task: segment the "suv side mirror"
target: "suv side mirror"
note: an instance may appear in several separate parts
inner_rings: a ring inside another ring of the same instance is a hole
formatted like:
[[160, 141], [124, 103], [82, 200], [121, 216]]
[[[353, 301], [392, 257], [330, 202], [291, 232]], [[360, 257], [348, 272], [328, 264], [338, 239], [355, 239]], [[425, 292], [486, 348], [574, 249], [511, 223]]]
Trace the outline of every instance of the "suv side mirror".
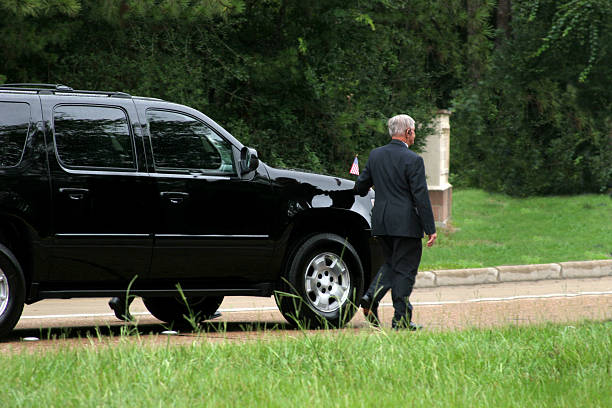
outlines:
[[240, 168], [241, 174], [245, 174], [257, 169], [259, 165], [259, 161], [256, 150], [245, 146], [241, 149], [240, 156]]

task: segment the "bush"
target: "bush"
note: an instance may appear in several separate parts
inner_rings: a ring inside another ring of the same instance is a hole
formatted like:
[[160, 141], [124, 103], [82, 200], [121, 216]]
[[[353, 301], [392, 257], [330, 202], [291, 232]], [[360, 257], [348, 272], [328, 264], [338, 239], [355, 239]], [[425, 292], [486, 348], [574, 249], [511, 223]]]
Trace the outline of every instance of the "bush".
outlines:
[[[586, 78], [584, 74], [586, 62], [590, 60], [588, 47], [580, 47], [581, 37], [573, 38], [569, 34], [563, 41], [569, 43], [540, 52], [543, 38], [556, 29], [558, 13], [554, 1], [540, 1], [538, 9], [527, 8], [521, 1], [513, 10], [512, 30], [514, 34], [504, 45], [495, 50], [489, 69], [478, 84], [464, 87], [456, 95], [452, 127], [451, 163], [454, 182], [460, 185], [477, 186], [518, 196], [546, 194], [568, 194], [605, 191], [612, 179], [612, 80], [607, 72], [612, 63], [612, 23], [610, 18], [597, 21], [607, 28], [606, 40], [601, 42], [600, 58], [595, 59]], [[608, 16], [612, 18], [612, 8], [608, 7]], [[533, 24], [534, 18], [542, 24]]]
[[[240, 6], [227, 14], [197, 8], [198, 2], [164, 2], [165, 12], [154, 6], [155, 1], [121, 2], [105, 7], [94, 1], [61, 0], [81, 5], [61, 19], [61, 33], [48, 40], [53, 27], [42, 9], [31, 16], [19, 17], [18, 27], [12, 25], [17, 16], [6, 13], [0, 20], [9, 29], [32, 32], [32, 37], [16, 53], [4, 52], [0, 37], [0, 59], [8, 61], [0, 70], [12, 82], [39, 82], [64, 83], [75, 88], [119, 90], [138, 95], [153, 96], [192, 106], [216, 120], [243, 142], [257, 148], [262, 159], [272, 165], [303, 168], [346, 176], [355, 154], [360, 154], [363, 166], [369, 150], [387, 142], [386, 119], [394, 114], [409, 113], [423, 126], [416, 144], [421, 147], [430, 130], [427, 126], [437, 108], [436, 104], [447, 92], [454, 80], [448, 73], [458, 56], [441, 55], [452, 48], [457, 40], [452, 23], [453, 15], [444, 1], [400, 3], [344, 1], [227, 1]], [[427, 23], [430, 18], [445, 20], [440, 26], [449, 27], [447, 35], [431, 30]]]
[[347, 177], [354, 153], [364, 160], [371, 149], [387, 142], [386, 118], [399, 113], [409, 113], [420, 125], [416, 147], [418, 151], [431, 131], [428, 125], [437, 110], [453, 104], [451, 148], [451, 183], [521, 195], [602, 192], [612, 180], [612, 77], [608, 72], [612, 62], [612, 3], [608, 0], [514, 0], [510, 19], [493, 27], [498, 10], [510, 0], [375, 0], [368, 2], [353, 0], [265, 0], [183, 1], [156, 0], [122, 1], [66, 0], [20, 2], [0, 0], [0, 81], [62, 83], [80, 89], [121, 90], [137, 95], [153, 96], [195, 107], [219, 122], [244, 143], [256, 148], [264, 161], [275, 166], [303, 168]]

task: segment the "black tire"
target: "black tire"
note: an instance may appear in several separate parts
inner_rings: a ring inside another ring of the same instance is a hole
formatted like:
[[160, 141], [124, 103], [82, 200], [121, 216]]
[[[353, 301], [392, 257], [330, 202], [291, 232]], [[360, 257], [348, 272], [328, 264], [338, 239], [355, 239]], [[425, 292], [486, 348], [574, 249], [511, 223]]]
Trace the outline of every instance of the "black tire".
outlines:
[[25, 299], [25, 281], [23, 273], [18, 261], [9, 249], [0, 243], [0, 338], [6, 336], [15, 326], [19, 320], [23, 310]]
[[360, 259], [355, 249], [346, 239], [332, 233], [322, 233], [309, 237], [297, 246], [287, 264], [280, 291], [275, 294], [275, 299], [282, 314], [292, 324], [302, 328], [342, 327], [351, 320], [358, 308], [358, 300], [363, 290], [364, 273]]
[[202, 297], [187, 297], [189, 309], [181, 297], [143, 297], [143, 303], [151, 314], [156, 318], [167, 323], [182, 326], [186, 325], [190, 322], [184, 316], [190, 317], [189, 308], [195, 320], [195, 323], [210, 319], [220, 306], [224, 298], [223, 296], [206, 296]]

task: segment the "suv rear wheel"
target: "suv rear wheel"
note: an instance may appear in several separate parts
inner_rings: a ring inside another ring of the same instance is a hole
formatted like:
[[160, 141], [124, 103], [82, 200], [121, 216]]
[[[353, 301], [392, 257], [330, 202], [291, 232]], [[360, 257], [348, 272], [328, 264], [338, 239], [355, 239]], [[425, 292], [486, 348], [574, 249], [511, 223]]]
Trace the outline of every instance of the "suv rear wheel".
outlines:
[[187, 306], [181, 297], [145, 297], [142, 299], [144, 304], [150, 313], [156, 318], [167, 323], [185, 325], [189, 321], [184, 317], [190, 318], [190, 312], [195, 319], [195, 323], [210, 319], [220, 306], [224, 298], [223, 296], [206, 296], [202, 297], [187, 297]]
[[357, 301], [363, 290], [363, 268], [356, 251], [348, 241], [337, 235], [328, 233], [323, 233], [312, 236], [299, 245], [289, 262], [282, 286], [284, 290], [276, 293], [275, 298], [282, 315], [291, 323], [306, 328], [313, 328], [329, 326], [334, 327], [340, 327], [347, 323], [354, 315], [357, 309]]
[[23, 310], [25, 298], [25, 280], [20, 266], [16, 258], [8, 248], [0, 243], [0, 337], [9, 333], [17, 323]]

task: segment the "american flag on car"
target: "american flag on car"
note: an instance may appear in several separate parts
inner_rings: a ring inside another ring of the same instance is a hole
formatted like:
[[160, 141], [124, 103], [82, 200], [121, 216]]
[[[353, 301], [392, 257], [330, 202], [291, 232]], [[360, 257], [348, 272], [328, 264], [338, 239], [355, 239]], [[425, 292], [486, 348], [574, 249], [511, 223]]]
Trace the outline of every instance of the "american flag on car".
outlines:
[[355, 175], [359, 175], [359, 170], [358, 159], [356, 155], [353, 162], [353, 163], [350, 169], [349, 173]]

